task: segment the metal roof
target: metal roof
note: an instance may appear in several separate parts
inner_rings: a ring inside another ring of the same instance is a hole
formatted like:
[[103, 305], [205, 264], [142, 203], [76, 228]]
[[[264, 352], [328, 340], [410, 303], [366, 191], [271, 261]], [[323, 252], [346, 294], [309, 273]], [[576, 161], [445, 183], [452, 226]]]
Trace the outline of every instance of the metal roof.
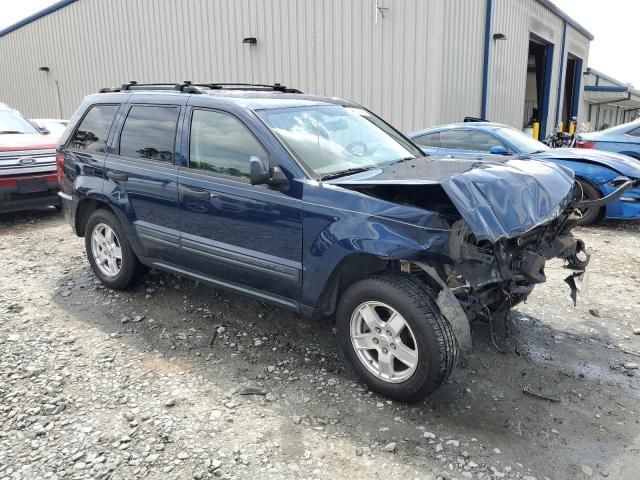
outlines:
[[[77, 0], [61, 0], [56, 3], [7, 27], [0, 31], [0, 37], [20, 28], [62, 8], [76, 1]], [[585, 28], [558, 7], [550, 0], [536, 0], [541, 4], [548, 8], [557, 15], [565, 20], [569, 24], [584, 35], [590, 40], [594, 40], [594, 36]]]
[[558, 7], [550, 0], [536, 0], [540, 3], [548, 8], [552, 11], [557, 15], [562, 18], [570, 25], [584, 35], [590, 40], [594, 40], [594, 37], [592, 33]]
[[28, 24], [33, 22], [36, 20], [56, 11], [76, 1], [77, 0], [61, 0], [56, 3], [9, 26], [1, 30], [0, 31], [0, 37], [1, 37]]

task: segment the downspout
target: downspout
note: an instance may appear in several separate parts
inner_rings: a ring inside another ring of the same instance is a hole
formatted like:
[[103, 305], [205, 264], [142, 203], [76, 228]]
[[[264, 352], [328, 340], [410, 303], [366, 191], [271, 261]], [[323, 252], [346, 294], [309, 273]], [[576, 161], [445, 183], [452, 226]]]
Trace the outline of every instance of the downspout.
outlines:
[[565, 19], [563, 22], [562, 46], [561, 48], [560, 63], [559, 76], [557, 94], [557, 100], [555, 120], [556, 127], [559, 123], [560, 111], [562, 88], [565, 65], [566, 34], [567, 32], [567, 22]]
[[483, 67], [482, 92], [481, 118], [486, 119], [487, 114], [488, 92], [489, 70], [490, 55], [491, 35], [491, 28], [493, 0], [486, 0], [485, 27], [484, 52]]

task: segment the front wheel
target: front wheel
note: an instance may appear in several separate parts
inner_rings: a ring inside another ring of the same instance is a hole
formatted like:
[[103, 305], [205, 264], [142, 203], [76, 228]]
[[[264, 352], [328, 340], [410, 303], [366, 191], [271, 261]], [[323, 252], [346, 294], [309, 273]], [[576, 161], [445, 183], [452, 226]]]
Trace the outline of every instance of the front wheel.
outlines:
[[373, 390], [393, 399], [401, 401], [418, 401], [438, 388], [448, 377], [456, 361], [458, 346], [450, 325], [440, 311], [435, 301], [435, 295], [427, 286], [406, 274], [384, 274], [360, 281], [350, 287], [341, 298], [337, 312], [337, 326], [342, 347], [359, 377]]

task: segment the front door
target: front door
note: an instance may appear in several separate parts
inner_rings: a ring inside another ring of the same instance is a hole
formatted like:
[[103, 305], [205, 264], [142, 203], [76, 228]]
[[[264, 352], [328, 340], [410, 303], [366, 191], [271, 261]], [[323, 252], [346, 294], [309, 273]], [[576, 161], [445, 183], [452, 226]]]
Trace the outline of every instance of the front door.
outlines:
[[241, 120], [229, 114], [214, 110], [194, 108], [186, 121], [190, 126], [188, 165], [180, 169], [178, 182], [181, 208], [180, 222], [181, 238], [186, 268], [239, 289], [246, 288], [269, 293], [276, 297], [297, 300], [300, 286], [302, 253], [301, 200], [281, 191], [274, 190], [264, 185], [249, 185], [250, 157], [256, 156], [266, 163], [270, 159], [261, 144]]
[[103, 194], [119, 207], [120, 213], [126, 215], [128, 224], [133, 225], [135, 236], [139, 241], [146, 257], [172, 263], [178, 265], [182, 265], [182, 256], [179, 249], [179, 211], [177, 182], [178, 168], [174, 163], [176, 149], [177, 127], [181, 105], [145, 104], [128, 105], [113, 144], [112, 152], [108, 156], [105, 163], [105, 178]]

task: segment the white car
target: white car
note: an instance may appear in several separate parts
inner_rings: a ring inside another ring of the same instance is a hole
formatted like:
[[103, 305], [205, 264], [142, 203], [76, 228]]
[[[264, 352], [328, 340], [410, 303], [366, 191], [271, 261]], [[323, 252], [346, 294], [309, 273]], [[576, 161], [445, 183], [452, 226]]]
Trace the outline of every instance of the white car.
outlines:
[[47, 134], [56, 137], [61, 137], [68, 123], [68, 120], [58, 119], [30, 119], [30, 121], [34, 123], [42, 130], [46, 130], [50, 133]]

